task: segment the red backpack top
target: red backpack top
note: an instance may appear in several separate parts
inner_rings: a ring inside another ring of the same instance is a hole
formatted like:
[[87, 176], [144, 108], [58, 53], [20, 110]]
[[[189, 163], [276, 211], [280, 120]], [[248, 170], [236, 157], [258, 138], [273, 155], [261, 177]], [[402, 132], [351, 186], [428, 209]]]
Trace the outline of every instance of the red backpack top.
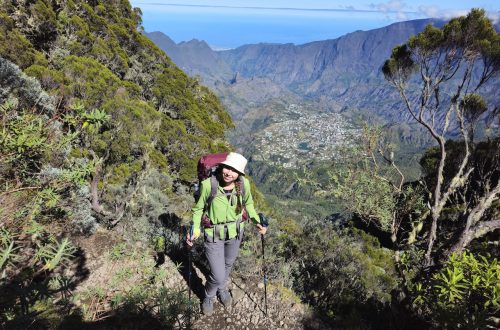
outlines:
[[220, 163], [226, 160], [228, 153], [219, 153], [215, 154], [209, 154], [202, 156], [198, 162], [197, 168], [198, 176], [198, 183], [208, 178], [213, 174]]

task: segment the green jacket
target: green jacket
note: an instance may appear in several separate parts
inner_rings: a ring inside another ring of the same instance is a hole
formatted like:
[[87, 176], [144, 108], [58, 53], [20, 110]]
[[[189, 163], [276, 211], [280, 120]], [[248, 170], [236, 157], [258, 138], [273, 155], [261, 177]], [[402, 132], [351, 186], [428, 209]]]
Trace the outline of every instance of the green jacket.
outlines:
[[[217, 193], [208, 209], [207, 214], [213, 224], [222, 224], [227, 223], [229, 240], [237, 236], [236, 221], [241, 218], [242, 213], [236, 215], [236, 203], [231, 203], [230, 200], [236, 199], [236, 189], [233, 189], [231, 197], [229, 201], [220, 185], [218, 185]], [[201, 182], [200, 191], [200, 196], [196, 204], [192, 209], [193, 215], [193, 233], [199, 235], [201, 232], [201, 221], [205, 204], [211, 193], [211, 180], [208, 178]], [[249, 217], [255, 224], [260, 223], [260, 218], [255, 210], [249, 180], [243, 176], [245, 196], [240, 196], [242, 203], [245, 207]], [[220, 238], [224, 239], [224, 226], [218, 226]], [[206, 228], [205, 231], [209, 236], [213, 236], [215, 227], [213, 228]], [[244, 228], [244, 223], [241, 223], [240, 228]]]

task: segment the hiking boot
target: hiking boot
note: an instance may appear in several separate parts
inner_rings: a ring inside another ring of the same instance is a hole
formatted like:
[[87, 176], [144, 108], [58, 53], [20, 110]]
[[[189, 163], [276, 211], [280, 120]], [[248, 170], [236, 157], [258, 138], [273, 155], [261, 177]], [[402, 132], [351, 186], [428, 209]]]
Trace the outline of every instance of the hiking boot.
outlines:
[[232, 302], [232, 298], [230, 294], [227, 290], [222, 290], [218, 292], [220, 301], [224, 306], [224, 307], [228, 307], [231, 306]]
[[214, 305], [213, 307], [215, 297], [205, 297], [202, 304], [202, 313], [207, 316], [212, 314], [214, 310]]

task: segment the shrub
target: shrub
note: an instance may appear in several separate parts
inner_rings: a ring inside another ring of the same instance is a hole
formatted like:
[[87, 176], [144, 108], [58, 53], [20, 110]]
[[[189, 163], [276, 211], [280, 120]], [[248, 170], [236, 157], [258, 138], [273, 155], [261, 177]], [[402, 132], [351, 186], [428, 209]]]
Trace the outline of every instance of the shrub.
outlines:
[[3, 102], [11, 96], [17, 98], [20, 108], [30, 108], [37, 106], [51, 114], [54, 112], [55, 108], [54, 103], [54, 99], [45, 92], [35, 78], [29, 77], [21, 71], [19, 67], [11, 62], [1, 57], [0, 58], [0, 102]]
[[423, 316], [432, 320], [436, 326], [447, 328], [466, 328], [473, 329], [494, 327], [495, 319], [500, 307], [500, 266], [496, 258], [475, 254], [465, 251], [462, 254], [452, 254], [442, 268], [433, 274], [428, 284], [417, 282], [413, 287], [415, 295], [414, 305]]

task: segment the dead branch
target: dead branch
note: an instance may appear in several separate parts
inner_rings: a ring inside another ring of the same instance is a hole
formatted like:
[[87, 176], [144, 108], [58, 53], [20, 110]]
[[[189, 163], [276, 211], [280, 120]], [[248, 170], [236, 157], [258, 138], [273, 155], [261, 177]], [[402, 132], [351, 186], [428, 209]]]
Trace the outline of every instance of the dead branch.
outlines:
[[499, 199], [500, 187], [500, 183], [497, 183], [496, 187], [481, 197], [477, 205], [472, 209], [467, 218], [465, 227], [458, 241], [447, 253], [448, 255], [454, 252], [459, 252], [469, 244], [473, 239], [481, 236], [499, 227], [494, 227], [498, 224], [500, 227], [500, 220], [480, 221], [483, 216], [485, 211], [489, 209], [493, 202]]

